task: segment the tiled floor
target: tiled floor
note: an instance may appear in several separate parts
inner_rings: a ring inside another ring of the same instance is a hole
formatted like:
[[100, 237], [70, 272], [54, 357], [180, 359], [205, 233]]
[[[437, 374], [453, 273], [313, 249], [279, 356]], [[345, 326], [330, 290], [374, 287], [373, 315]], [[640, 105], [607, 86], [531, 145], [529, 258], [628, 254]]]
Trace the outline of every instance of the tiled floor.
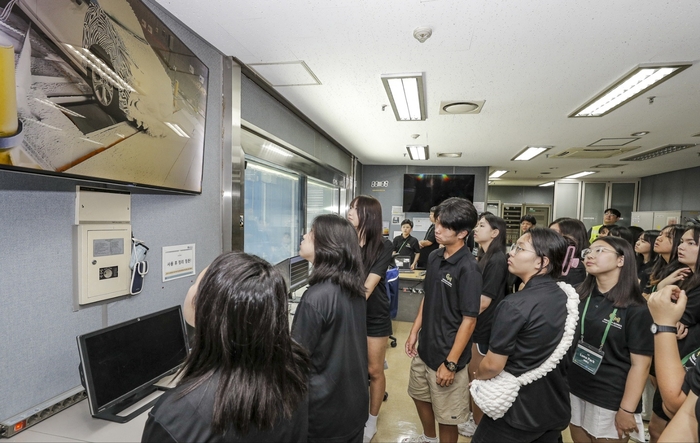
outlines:
[[[400, 442], [403, 438], [413, 436], [422, 433], [422, 428], [412, 400], [407, 393], [410, 359], [404, 352], [404, 345], [410, 331], [411, 323], [394, 321], [394, 335], [397, 339], [397, 348], [388, 347], [386, 357], [388, 368], [386, 372], [388, 399], [383, 404], [378, 421], [378, 431], [372, 441], [373, 443], [386, 442]], [[564, 433], [564, 442], [572, 442], [567, 429]], [[459, 436], [459, 442], [471, 442], [470, 438]]]

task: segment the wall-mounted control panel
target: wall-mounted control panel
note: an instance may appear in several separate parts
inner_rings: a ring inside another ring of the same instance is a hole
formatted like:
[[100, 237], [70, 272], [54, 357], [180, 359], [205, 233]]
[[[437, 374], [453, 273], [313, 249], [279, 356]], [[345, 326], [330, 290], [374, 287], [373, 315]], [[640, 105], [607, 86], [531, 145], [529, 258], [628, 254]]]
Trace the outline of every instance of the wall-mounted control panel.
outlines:
[[130, 277], [131, 239], [131, 224], [82, 224], [75, 227], [75, 232], [78, 267], [78, 303], [82, 305], [129, 294]]

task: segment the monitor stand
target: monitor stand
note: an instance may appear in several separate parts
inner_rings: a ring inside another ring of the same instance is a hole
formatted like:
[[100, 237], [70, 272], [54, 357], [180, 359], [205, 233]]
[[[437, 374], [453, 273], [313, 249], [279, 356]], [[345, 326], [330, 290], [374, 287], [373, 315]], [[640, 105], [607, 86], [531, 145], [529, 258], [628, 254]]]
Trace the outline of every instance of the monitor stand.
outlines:
[[159, 390], [169, 390], [165, 387], [157, 386], [154, 384], [110, 407], [93, 415], [93, 417], [119, 423], [124, 423], [128, 422], [153, 406], [159, 397], [157, 397], [130, 413], [126, 415], [118, 415], [118, 413], [122, 412], [151, 394]]

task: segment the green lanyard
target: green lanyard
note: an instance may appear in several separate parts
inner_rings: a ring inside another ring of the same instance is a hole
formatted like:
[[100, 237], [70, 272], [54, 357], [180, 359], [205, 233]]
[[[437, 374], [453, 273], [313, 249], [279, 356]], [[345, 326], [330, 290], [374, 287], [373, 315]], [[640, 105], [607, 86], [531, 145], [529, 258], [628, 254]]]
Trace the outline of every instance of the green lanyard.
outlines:
[[[602, 338], [601, 343], [599, 348], [601, 351], [605, 342], [610, 328], [613, 320], [618, 309], [616, 307], [609, 316], [609, 320]], [[589, 296], [584, 309], [581, 324], [581, 341], [583, 341], [584, 335], [584, 327], [585, 319], [588, 307], [591, 299], [591, 294]]]
[[692, 356], [700, 351], [700, 348], [699, 348], [686, 355], [681, 361], [682, 365], [685, 366], [687, 362]]

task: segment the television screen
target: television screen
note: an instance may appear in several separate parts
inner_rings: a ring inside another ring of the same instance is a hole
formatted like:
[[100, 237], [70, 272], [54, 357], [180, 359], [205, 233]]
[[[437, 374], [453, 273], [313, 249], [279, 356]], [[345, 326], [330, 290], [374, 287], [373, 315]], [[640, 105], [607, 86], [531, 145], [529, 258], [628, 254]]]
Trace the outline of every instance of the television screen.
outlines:
[[0, 84], [0, 97], [9, 98], [0, 103], [0, 169], [35, 173], [196, 193], [201, 193], [208, 76], [208, 69], [186, 45], [140, 0], [81, 1], [67, 0], [36, 1], [20, 0], [5, 7], [8, 16], [0, 30], [0, 64], [3, 74]]
[[449, 197], [460, 197], [465, 198], [473, 202], [474, 193], [475, 175], [443, 174], [404, 174], [403, 212], [429, 212], [431, 207], [436, 206]]
[[125, 401], [140, 399], [139, 392], [147, 390], [161, 378], [175, 371], [188, 355], [188, 341], [180, 305], [83, 335], [77, 337], [84, 383], [88, 396], [91, 414], [101, 418], [112, 419], [120, 409], [129, 406]]

